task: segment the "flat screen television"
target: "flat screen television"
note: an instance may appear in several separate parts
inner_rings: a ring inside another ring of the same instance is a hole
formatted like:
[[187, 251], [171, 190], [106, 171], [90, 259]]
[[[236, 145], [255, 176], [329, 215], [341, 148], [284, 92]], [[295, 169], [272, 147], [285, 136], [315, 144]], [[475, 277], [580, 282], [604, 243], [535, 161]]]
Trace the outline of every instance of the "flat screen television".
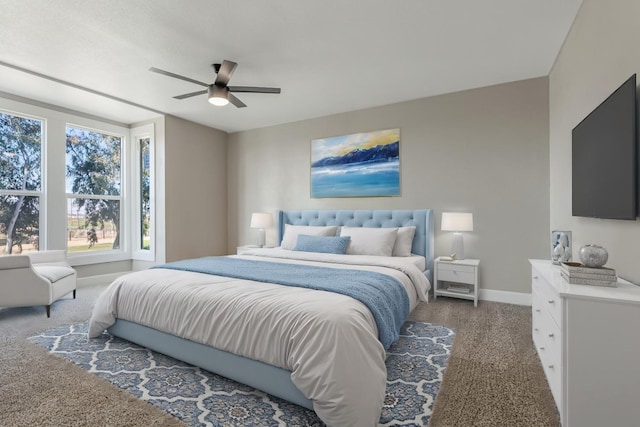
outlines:
[[635, 220], [638, 212], [638, 156], [636, 96], [636, 76], [635, 73], [575, 127], [572, 132], [572, 216], [616, 219]]

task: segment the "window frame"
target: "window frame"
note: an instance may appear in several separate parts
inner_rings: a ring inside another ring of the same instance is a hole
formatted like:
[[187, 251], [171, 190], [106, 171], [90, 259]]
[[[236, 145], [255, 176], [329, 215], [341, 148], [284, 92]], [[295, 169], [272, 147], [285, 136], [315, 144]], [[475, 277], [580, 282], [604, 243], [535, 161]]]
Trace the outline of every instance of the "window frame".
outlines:
[[[131, 142], [131, 153], [132, 181], [131, 192], [132, 196], [131, 211], [131, 234], [132, 250], [131, 254], [133, 260], [149, 261], [154, 262], [156, 257], [156, 237], [155, 168], [155, 135], [153, 123], [148, 124], [136, 127], [130, 130]], [[149, 223], [150, 250], [142, 250], [141, 225], [142, 217], [140, 208], [142, 200], [142, 195], [140, 190], [141, 172], [140, 157], [141, 153], [139, 145], [139, 141], [145, 138], [149, 138], [149, 169], [150, 175], [149, 179], [150, 183], [149, 195], [150, 201], [150, 225]]]
[[[46, 163], [47, 153], [47, 118], [36, 115], [19, 112], [4, 108], [0, 108], [0, 113], [20, 118], [31, 120], [36, 120], [40, 122], [40, 131], [41, 135], [40, 142], [40, 181], [39, 190], [14, 190], [0, 189], [0, 195], [13, 195], [17, 196], [24, 195], [27, 197], [38, 197], [38, 251], [47, 250], [47, 218], [46, 211], [47, 199], [46, 195], [47, 175]], [[4, 255], [2, 247], [0, 245], [0, 256]]]
[[[128, 143], [130, 133], [128, 129], [109, 129], [108, 123], [95, 123], [102, 126], [89, 125], [67, 120], [64, 127], [65, 152], [64, 157], [65, 161], [64, 172], [65, 180], [63, 189], [65, 196], [64, 208], [65, 212], [65, 235], [68, 235], [68, 225], [66, 221], [68, 214], [67, 208], [69, 199], [117, 200], [120, 202], [119, 233], [119, 249], [97, 250], [74, 252], [68, 252], [68, 240], [65, 238], [65, 246], [71, 265], [83, 265], [125, 260], [131, 259], [131, 251], [129, 241], [128, 213], [127, 184], [129, 180], [128, 167]], [[66, 135], [69, 127], [121, 138], [120, 151], [120, 196], [67, 193], [66, 185]]]

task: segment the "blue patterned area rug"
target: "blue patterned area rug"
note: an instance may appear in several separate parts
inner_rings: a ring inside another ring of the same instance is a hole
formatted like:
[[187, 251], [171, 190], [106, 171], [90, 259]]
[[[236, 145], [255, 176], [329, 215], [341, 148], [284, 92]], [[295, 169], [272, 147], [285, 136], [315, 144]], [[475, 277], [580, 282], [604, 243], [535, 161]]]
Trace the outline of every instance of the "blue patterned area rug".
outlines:
[[[97, 339], [87, 339], [87, 322], [50, 330], [28, 339], [56, 355], [72, 362], [193, 426], [324, 426], [322, 422], [312, 411], [209, 372], [187, 364], [105, 333]], [[446, 327], [417, 322], [406, 322], [403, 326], [400, 339], [389, 349], [386, 364], [388, 373], [386, 394], [380, 422], [380, 426], [426, 426], [441, 383], [455, 333]]]

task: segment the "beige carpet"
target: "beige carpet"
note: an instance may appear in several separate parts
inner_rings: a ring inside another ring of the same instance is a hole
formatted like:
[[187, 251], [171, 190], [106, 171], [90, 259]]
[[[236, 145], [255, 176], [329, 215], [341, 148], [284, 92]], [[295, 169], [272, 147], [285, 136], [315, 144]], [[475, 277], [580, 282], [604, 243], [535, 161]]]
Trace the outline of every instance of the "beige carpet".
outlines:
[[[476, 309], [469, 301], [441, 298], [434, 302], [419, 306], [410, 319], [439, 324], [456, 329], [457, 334], [443, 383], [435, 405], [430, 427], [477, 426], [507, 427], [559, 426], [558, 415], [530, 336], [530, 308], [482, 301]], [[50, 355], [44, 350], [29, 342], [24, 338], [57, 326], [81, 322], [89, 319], [95, 299], [103, 287], [79, 288], [77, 300], [66, 298], [53, 305], [51, 318], [47, 319], [43, 307], [0, 310], [0, 426], [185, 426], [182, 422], [70, 363]]]
[[448, 298], [438, 298], [435, 302], [420, 306], [411, 314], [411, 319], [443, 325], [456, 330], [456, 336], [442, 385], [436, 400], [430, 423], [431, 427], [469, 426], [478, 427], [486, 426], [497, 427], [560, 427], [559, 416], [531, 338], [531, 307], [480, 301], [476, 309], [470, 301]]
[[83, 322], [88, 319], [97, 296], [105, 287], [79, 288], [76, 301], [68, 297], [53, 304], [51, 310], [51, 318], [47, 319], [44, 307], [16, 308], [5, 308], [0, 310], [0, 426], [22, 427], [43, 426], [107, 426], [111, 427], [138, 426], [186, 426], [183, 422], [117, 388], [106, 381], [60, 358], [53, 356], [24, 338], [57, 326]]

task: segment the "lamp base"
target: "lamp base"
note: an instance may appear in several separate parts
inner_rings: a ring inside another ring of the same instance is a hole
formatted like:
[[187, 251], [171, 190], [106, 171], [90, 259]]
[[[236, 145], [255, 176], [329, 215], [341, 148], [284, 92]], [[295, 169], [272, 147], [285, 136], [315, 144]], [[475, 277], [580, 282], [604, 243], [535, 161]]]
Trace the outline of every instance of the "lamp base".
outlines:
[[258, 247], [262, 248], [265, 244], [265, 229], [260, 228], [258, 231]]
[[463, 237], [461, 233], [455, 232], [454, 234], [453, 232], [452, 243], [452, 252], [455, 253], [455, 259], [463, 260], [464, 259], [464, 250]]

